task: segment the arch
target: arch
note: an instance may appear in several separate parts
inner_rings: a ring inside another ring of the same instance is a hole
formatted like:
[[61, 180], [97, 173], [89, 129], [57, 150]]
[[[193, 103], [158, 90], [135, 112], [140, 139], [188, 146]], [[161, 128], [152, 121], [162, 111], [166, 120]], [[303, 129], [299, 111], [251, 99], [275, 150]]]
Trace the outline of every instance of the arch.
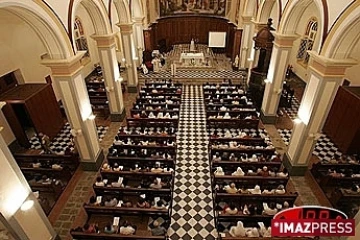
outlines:
[[75, 22], [75, 18], [76, 10], [79, 4], [81, 4], [86, 10], [89, 14], [91, 18], [91, 20], [94, 26], [96, 36], [97, 35], [107, 35], [112, 33], [111, 27], [110, 26], [110, 22], [107, 13], [106, 8], [104, 5], [103, 1], [89, 0], [72, 0], [69, 4], [69, 17], [71, 17], [71, 19], [68, 23], [69, 34], [72, 40], [73, 44], [75, 44], [75, 40], [72, 31]]
[[0, 1], [0, 9], [4, 11], [8, 11], [20, 18], [30, 26], [40, 38], [48, 52], [48, 56], [52, 59], [65, 59], [70, 57], [74, 55], [72, 45], [65, 29], [61, 22], [52, 11], [52, 10], [42, 3], [37, 4], [33, 1], [3, 0], [5, 1]]
[[132, 0], [131, 3], [130, 10], [131, 8], [131, 14], [132, 18], [143, 18], [144, 16], [144, 10], [142, 4], [140, 0]]
[[277, 29], [280, 23], [282, 12], [281, 10], [282, 8], [281, 0], [266, 0], [262, 2], [259, 7], [256, 19], [257, 22], [262, 23], [266, 23], [270, 17], [271, 13], [273, 8], [276, 7], [276, 8], [278, 19], [273, 19], [273, 23]]
[[257, 3], [258, 5], [257, 1], [251, 0], [245, 0], [244, 7], [242, 14], [244, 16], [251, 16], [255, 17], [256, 13], [256, 12], [258, 8]]
[[360, 29], [360, 1], [355, 1], [350, 5], [346, 8], [331, 28], [322, 48], [320, 55], [330, 58], [341, 59], [347, 59], [353, 50], [360, 40], [360, 32], [357, 30]]
[[131, 17], [129, 6], [126, 0], [113, 0], [114, 3], [117, 10], [117, 11], [119, 18], [120, 23], [130, 23], [132, 22]]
[[322, 46], [322, 44], [327, 33], [328, 19], [328, 9], [326, 0], [289, 0], [285, 7], [279, 26], [278, 33], [286, 35], [294, 35], [298, 25], [302, 18], [302, 16], [305, 11], [311, 4], [315, 4], [319, 14], [318, 21], [319, 26], [318, 33], [321, 39], [319, 44], [318, 49], [313, 49], [318, 52], [319, 52]]

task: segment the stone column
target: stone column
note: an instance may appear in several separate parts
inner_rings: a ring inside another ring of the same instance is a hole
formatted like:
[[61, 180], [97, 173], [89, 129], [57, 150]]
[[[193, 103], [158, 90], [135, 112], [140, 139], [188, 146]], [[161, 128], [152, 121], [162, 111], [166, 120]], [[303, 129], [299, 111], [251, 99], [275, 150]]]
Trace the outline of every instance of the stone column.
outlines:
[[134, 30], [136, 47], [138, 58], [138, 66], [140, 66], [142, 64], [143, 60], [142, 55], [143, 57], [144, 43], [144, 37], [143, 32], [144, 28], [143, 25], [144, 17], [140, 18], [133, 18], [134, 22]]
[[254, 25], [252, 21], [251, 22], [252, 16], [242, 16], [243, 22], [243, 27], [242, 38], [241, 43], [239, 67], [243, 69], [248, 68], [249, 66], [249, 59], [251, 51], [253, 39], [252, 40], [253, 36], [254, 28], [253, 30]]
[[125, 65], [127, 73], [128, 88], [128, 92], [133, 92], [131, 93], [137, 92], [138, 82], [137, 69], [136, 67], [137, 61], [135, 57], [135, 48], [133, 36], [133, 24], [131, 23], [119, 23], [121, 24], [116, 24], [120, 27], [123, 46], [124, 53], [125, 57]]
[[61, 98], [65, 109], [66, 115], [71, 127], [71, 132], [74, 137], [75, 143], [81, 159], [81, 164], [84, 170], [97, 170], [100, 166], [104, 158], [104, 154], [99, 144], [97, 130], [95, 123], [95, 117], [93, 114], [84, 78], [81, 71], [83, 67], [81, 63], [82, 56], [84, 55], [84, 51], [79, 51], [73, 58], [62, 60], [43, 60], [43, 64], [51, 68], [53, 77], [58, 89], [60, 90]]
[[121, 83], [123, 79], [120, 74], [118, 63], [116, 55], [116, 43], [114, 35], [105, 35], [99, 36], [93, 35], [92, 38], [96, 40], [99, 54], [100, 62], [103, 71], [103, 75], [108, 99], [109, 103], [109, 107], [111, 115], [111, 120], [119, 122], [123, 120], [126, 114], [125, 112], [122, 92]]
[[[19, 239], [27, 240], [38, 239], [57, 239], [57, 235], [46, 216], [36, 198], [32, 192], [28, 184], [5, 142], [1, 134], [0, 135], [0, 166], [1, 164], [0, 185], [0, 211], [5, 221], [4, 225], [8, 227], [11, 233], [15, 235]], [[0, 127], [0, 133], [2, 128]]]
[[261, 120], [266, 124], [274, 124], [276, 121], [277, 112], [281, 95], [283, 85], [290, 55], [292, 50], [293, 42], [298, 37], [295, 35], [281, 35], [273, 32], [275, 39], [271, 57], [270, 64], [267, 76], [263, 100], [261, 110]]
[[303, 175], [308, 168], [308, 164], [312, 154], [316, 141], [320, 136], [321, 131], [336, 94], [337, 90], [343, 79], [346, 68], [350, 67], [358, 63], [353, 60], [345, 60], [331, 59], [320, 56], [313, 52], [310, 52], [311, 56], [310, 75], [309, 81], [306, 87], [303, 98], [299, 107], [298, 118], [294, 125], [290, 142], [288, 149], [284, 157], [283, 163], [288, 169], [291, 175]]

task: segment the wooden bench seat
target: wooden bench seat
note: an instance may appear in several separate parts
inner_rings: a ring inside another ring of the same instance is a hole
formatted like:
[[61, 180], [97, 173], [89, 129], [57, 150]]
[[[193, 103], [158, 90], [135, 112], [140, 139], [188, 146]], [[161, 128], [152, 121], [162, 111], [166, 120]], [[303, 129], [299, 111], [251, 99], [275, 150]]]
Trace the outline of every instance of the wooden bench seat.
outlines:
[[257, 129], [259, 124], [259, 119], [238, 119], [232, 118], [228, 119], [220, 118], [209, 118], [208, 117], [207, 122], [210, 127], [212, 126], [217, 127], [224, 127], [224, 126], [228, 127], [230, 126], [236, 128], [253, 128]]
[[274, 148], [270, 149], [262, 148], [264, 149], [250, 148], [224, 148], [212, 146], [210, 146], [210, 151], [211, 149], [212, 153], [217, 152], [235, 152], [252, 154], [256, 154], [258, 153], [272, 155], [275, 153], [275, 149]]
[[252, 166], [259, 167], [265, 166], [270, 167], [275, 167], [280, 168], [282, 162], [250, 162], [232, 161], [226, 161], [220, 160], [222, 161], [212, 161], [212, 167], [221, 166], [227, 167], [228, 165], [229, 167], [233, 166], [234, 168], [237, 167], [243, 167], [241, 166], [248, 167], [254, 167]]
[[283, 201], [288, 201], [290, 204], [294, 202], [298, 196], [298, 194], [296, 193], [275, 194], [245, 194], [237, 193], [239, 194], [219, 193], [217, 192], [215, 195], [216, 202], [217, 201], [224, 199], [229, 199], [243, 201], [253, 200], [260, 201], [272, 201], [276, 199], [280, 199]]
[[176, 146], [171, 146], [153, 145], [116, 145], [116, 144], [112, 146], [116, 149], [151, 149], [168, 150], [168, 151], [175, 150], [176, 148]]
[[[73, 239], [79, 239], [90, 240], [94, 239], [99, 240], [165, 240], [168, 238], [165, 236], [150, 236], [132, 235], [128, 235], [128, 236], [117, 234], [96, 233], [86, 233], [82, 232], [70, 231], [71, 236], [72, 234]], [[150, 231], [149, 234], [151, 234]]]
[[159, 172], [161, 173], [148, 172], [138, 171], [140, 172], [126, 171], [119, 171], [105, 170], [101, 170], [100, 172], [102, 176], [107, 176], [111, 175], [116, 176], [127, 176], [140, 177], [144, 176], [163, 177], [172, 177], [173, 175], [173, 173], [169, 172]]
[[117, 207], [97, 206], [93, 206], [85, 204], [84, 203], [84, 208], [86, 212], [89, 216], [93, 214], [109, 215], [118, 216], [126, 215], [131, 216], [143, 215], [154, 216], [158, 216], [160, 215], [164, 217], [169, 217], [169, 209], [161, 209], [161, 210], [153, 208], [148, 208], [126, 207]]
[[169, 188], [156, 189], [146, 188], [132, 188], [128, 187], [124, 188], [119, 187], [103, 187], [95, 186], [94, 184], [93, 188], [96, 194], [99, 195], [103, 195], [104, 193], [109, 194], [109, 193], [115, 195], [121, 193], [141, 193], [160, 194], [171, 194], [172, 190]]
[[171, 163], [169, 162], [174, 163], [175, 161], [175, 159], [169, 159], [150, 157], [146, 158], [138, 157], [132, 157], [122, 156], [116, 157], [107, 155], [109, 156], [107, 157], [108, 161], [111, 165], [116, 162], [117, 163], [119, 164], [121, 162], [122, 164], [126, 162], [134, 163], [139, 162], [148, 162], [148, 161], [156, 163], [155, 162]]

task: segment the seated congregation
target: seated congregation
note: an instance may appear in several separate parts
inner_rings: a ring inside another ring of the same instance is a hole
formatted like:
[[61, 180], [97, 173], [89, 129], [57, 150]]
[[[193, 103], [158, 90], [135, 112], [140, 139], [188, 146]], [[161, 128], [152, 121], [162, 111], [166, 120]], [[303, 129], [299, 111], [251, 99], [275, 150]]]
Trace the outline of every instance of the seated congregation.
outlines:
[[[131, 112], [131, 116], [127, 118], [127, 126], [121, 126], [108, 152], [107, 161], [101, 168], [99, 174], [93, 186], [94, 195], [83, 205], [88, 217], [87, 222], [82, 226], [72, 230], [71, 233], [74, 239], [166, 239], [168, 228], [170, 224], [170, 214], [172, 203], [172, 194], [176, 152], [176, 137], [178, 118], [180, 108], [181, 94], [181, 84], [174, 83], [170, 80], [147, 81], [142, 88]], [[150, 117], [152, 112], [157, 117]], [[161, 117], [159, 113], [165, 113]], [[170, 117], [165, 116], [170, 113]]]

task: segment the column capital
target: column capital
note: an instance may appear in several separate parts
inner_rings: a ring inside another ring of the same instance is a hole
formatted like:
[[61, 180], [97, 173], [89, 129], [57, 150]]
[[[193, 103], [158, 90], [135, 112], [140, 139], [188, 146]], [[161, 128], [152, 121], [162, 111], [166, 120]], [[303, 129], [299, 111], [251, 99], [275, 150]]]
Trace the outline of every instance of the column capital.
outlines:
[[255, 30], [258, 31], [264, 27], [268, 26], [267, 25], [267, 23], [265, 22], [258, 22], [255, 20], [251, 20], [251, 21], [255, 26]]
[[276, 45], [279, 47], [291, 47], [293, 46], [293, 42], [298, 38], [299, 38], [299, 35], [293, 34], [295, 35], [287, 35], [279, 33], [275, 31], [271, 31], [271, 32], [275, 38], [274, 43]]
[[253, 20], [253, 16], [241, 16], [242, 20], [243, 18], [243, 23], [246, 24], [251, 23], [255, 23], [251, 20]]
[[102, 35], [91, 35], [91, 39], [92, 37], [96, 42], [98, 47], [102, 47], [103, 48], [107, 47], [111, 47], [115, 45], [116, 45], [115, 37], [116, 33], [112, 33], [114, 34]]
[[124, 33], [128, 33], [129, 34], [133, 32], [133, 27], [134, 23], [117, 23], [119, 24], [115, 24], [119, 27], [122, 34]]
[[139, 23], [143, 24], [143, 19], [144, 21], [145, 17], [135, 17], [133, 18], [132, 18], [134, 22], [135, 23]]
[[310, 66], [309, 66], [312, 71], [316, 72], [322, 76], [325, 77], [334, 77], [343, 76], [345, 73], [346, 69], [353, 66], [358, 64], [357, 60], [351, 59], [338, 59], [328, 58], [320, 55], [314, 51], [309, 51], [310, 57], [311, 55], [311, 61], [312, 59]]
[[82, 69], [83, 67], [81, 60], [86, 52], [87, 51], [78, 51], [75, 55], [69, 58], [65, 59], [45, 59], [41, 61], [42, 64], [48, 67], [52, 70], [52, 74], [56, 76], [69, 76], [73, 75]]

